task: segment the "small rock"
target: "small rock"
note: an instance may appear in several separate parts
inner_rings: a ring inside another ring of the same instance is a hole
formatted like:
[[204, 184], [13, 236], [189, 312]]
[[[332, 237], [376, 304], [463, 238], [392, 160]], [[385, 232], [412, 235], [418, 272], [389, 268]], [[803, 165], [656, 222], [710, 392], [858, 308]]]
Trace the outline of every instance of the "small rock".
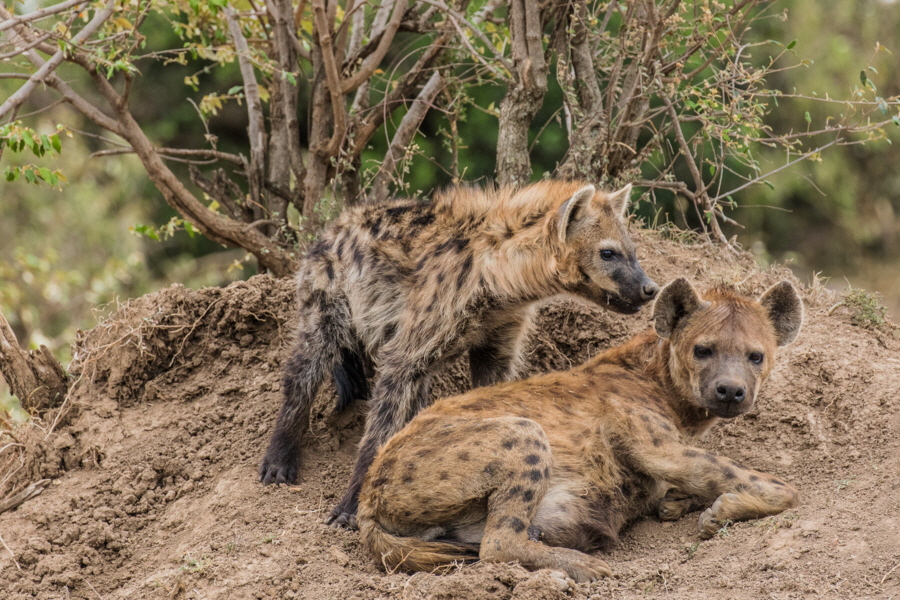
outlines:
[[69, 433], [65, 433], [56, 438], [53, 442], [53, 446], [57, 449], [62, 449], [69, 448], [75, 445], [75, 440], [73, 436]]
[[337, 561], [341, 566], [345, 566], [349, 563], [350, 559], [348, 555], [335, 546], [331, 546], [329, 550], [331, 554]]

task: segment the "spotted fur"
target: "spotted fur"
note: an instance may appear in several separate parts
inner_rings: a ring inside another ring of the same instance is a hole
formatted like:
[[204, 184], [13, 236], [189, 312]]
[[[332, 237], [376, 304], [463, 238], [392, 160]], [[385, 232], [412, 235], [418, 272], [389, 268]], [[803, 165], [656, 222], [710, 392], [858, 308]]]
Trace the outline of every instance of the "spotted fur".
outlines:
[[518, 189], [455, 188], [438, 195], [433, 201], [399, 200], [347, 209], [311, 248], [297, 275], [300, 320], [297, 343], [283, 373], [284, 402], [259, 473], [262, 483], [292, 482], [296, 480], [300, 442], [308, 424], [311, 401], [328, 371], [332, 370], [342, 406], [367, 394], [366, 376], [377, 370], [364, 437], [348, 491], [329, 519], [353, 526], [359, 487], [377, 449], [430, 402], [430, 377], [450, 360], [468, 352], [474, 385], [479, 386], [513, 378], [519, 367], [519, 346], [533, 303], [558, 294], [574, 294], [620, 313], [634, 313], [659, 291], [639, 266], [623, 217], [629, 201], [630, 186], [609, 194], [582, 182], [544, 182]]
[[664, 288], [654, 306], [654, 329], [571, 370], [474, 390], [464, 395], [441, 400], [422, 412], [385, 445], [374, 460], [360, 495], [359, 524], [363, 543], [387, 569], [438, 571], [464, 560], [518, 561], [528, 568], [560, 568], [579, 582], [611, 574], [607, 563], [588, 553], [614, 546], [623, 525], [640, 516], [655, 513], [664, 519], [677, 519], [693, 508], [706, 508], [700, 517], [700, 537], [710, 538], [725, 522], [776, 514], [800, 502], [797, 490], [783, 481], [692, 445], [718, 418], [730, 418], [749, 410], [775, 362], [776, 347], [795, 339], [802, 319], [802, 304], [793, 286], [782, 281], [755, 302], [718, 288], [701, 296], [682, 278]]

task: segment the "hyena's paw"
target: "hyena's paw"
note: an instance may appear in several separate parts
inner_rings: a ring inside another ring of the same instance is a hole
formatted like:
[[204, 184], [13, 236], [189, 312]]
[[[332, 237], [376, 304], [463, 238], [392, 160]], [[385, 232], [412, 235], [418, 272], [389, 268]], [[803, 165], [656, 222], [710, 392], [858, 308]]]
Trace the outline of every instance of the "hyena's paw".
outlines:
[[694, 497], [671, 490], [660, 501], [657, 507], [657, 511], [659, 519], [665, 521], [671, 521], [678, 520], [690, 511], [694, 503]]
[[298, 452], [296, 448], [277, 443], [274, 439], [259, 467], [259, 481], [265, 485], [273, 484], [291, 484], [296, 482], [298, 473]]
[[733, 493], [725, 493], [720, 496], [711, 507], [705, 510], [700, 516], [699, 521], [700, 537], [703, 539], [709, 539], [716, 535], [722, 528], [727, 520], [728, 508], [739, 502], [739, 497]]
[[576, 550], [561, 548], [549, 548], [550, 554], [556, 559], [558, 567], [574, 580], [579, 583], [594, 581], [603, 577], [612, 577], [612, 572], [608, 564], [602, 560]]

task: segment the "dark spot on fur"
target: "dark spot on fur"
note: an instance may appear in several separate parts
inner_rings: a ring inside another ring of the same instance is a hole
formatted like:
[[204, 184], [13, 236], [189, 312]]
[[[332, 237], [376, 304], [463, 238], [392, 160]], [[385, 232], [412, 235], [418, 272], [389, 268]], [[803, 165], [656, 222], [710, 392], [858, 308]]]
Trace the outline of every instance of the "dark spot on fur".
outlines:
[[528, 540], [536, 542], [540, 542], [543, 536], [543, 532], [537, 527], [531, 524], [528, 529]]
[[661, 439], [654, 436], [651, 441], [654, 446], [657, 447], [661, 446], [663, 442], [662, 441]]
[[734, 470], [729, 467], [725, 467], [722, 471], [724, 478], [729, 480], [737, 478], [735, 473]]
[[517, 517], [511, 517], [508, 521], [509, 527], [513, 529], [516, 533], [520, 533], [524, 531], [527, 527], [523, 521]]
[[365, 256], [361, 249], [355, 246], [353, 250], [353, 255], [352, 259], [355, 265], [362, 268]]
[[429, 212], [421, 215], [410, 221], [410, 225], [417, 227], [425, 227], [432, 224], [435, 220], [435, 215]]
[[649, 424], [650, 422], [650, 418], [649, 416], [645, 414], [641, 414], [640, 417], [639, 417], [642, 422]]
[[697, 451], [690, 449], [684, 449], [681, 455], [687, 458], [694, 458], [700, 455]]
[[784, 483], [777, 479], [774, 479], [774, 478], [770, 480], [773, 485], [780, 487], [784, 487], [785, 485]]
[[672, 432], [672, 426], [668, 423], [663, 421], [659, 424], [661, 428], [668, 432]]
[[507, 498], [510, 499], [514, 498], [522, 493], [522, 487], [518, 485], [516, 485], [511, 488], [510, 489], [507, 495]]
[[750, 474], [749, 479], [751, 482], [755, 482], [759, 480], [759, 477], [756, 475], [751, 475]]
[[534, 499], [535, 491], [531, 489], [529, 489], [522, 492], [522, 496], [523, 500], [527, 503], [530, 503]]
[[423, 448], [415, 452], [416, 456], [422, 457], [427, 456], [433, 452], [433, 448]]
[[544, 468], [543, 476], [546, 478], [549, 477], [550, 473], [550, 467], [549, 466]]
[[330, 282], [334, 279], [334, 271], [332, 263], [329, 261], [326, 265], [326, 275]]
[[373, 480], [371, 485], [376, 488], [382, 487], [386, 482], [387, 484], [388, 478], [386, 477], [380, 477], [374, 480]]
[[439, 480], [441, 481], [445, 481], [450, 478], [448, 472], [441, 472], [439, 475]]
[[324, 240], [318, 240], [310, 249], [308, 253], [308, 258], [315, 260], [323, 257], [330, 248], [330, 244]]
[[522, 419], [518, 421], [517, 420], [517, 425], [521, 427], [529, 427], [532, 425], [532, 421], [527, 419]]
[[534, 454], [531, 454], [525, 457], [525, 463], [529, 465], [535, 465], [539, 463], [541, 459], [540, 458], [540, 457]]
[[439, 271], [436, 276], [436, 281], [439, 285], [443, 283], [445, 279], [445, 275], [443, 271]]
[[413, 476], [411, 474], [407, 473], [402, 477], [401, 482], [404, 484], [409, 484], [413, 482], [414, 480]]
[[485, 466], [482, 473], [488, 476], [492, 476], [496, 475], [499, 470], [500, 465], [496, 462], [492, 462]]
[[461, 461], [468, 461], [470, 460], [470, 456], [468, 452], [464, 451], [458, 453], [457, 458]]
[[536, 214], [532, 214], [522, 223], [522, 228], [525, 229], [532, 227], [538, 223], [544, 216], [541, 212]]
[[462, 289], [469, 275], [471, 269], [472, 263], [472, 255], [468, 254], [460, 267], [460, 271], [457, 280], [457, 288]]
[[389, 323], [385, 328], [383, 334], [383, 343], [386, 343], [393, 339], [396, 333], [397, 325], [396, 323]]
[[502, 447], [507, 450], [509, 450], [513, 448], [517, 445], [517, 440], [511, 438], [506, 440], [502, 443]]
[[543, 473], [539, 470], [535, 469], [524, 473], [523, 475], [528, 478], [532, 481], [537, 482], [543, 479]]
[[746, 491], [749, 487], [747, 485], [742, 483], [743, 484], [738, 484], [735, 489], [738, 493]]
[[703, 459], [711, 463], [715, 463], [719, 462], [717, 457], [705, 451], [702, 455]]
[[406, 511], [403, 513], [405, 517], [410, 517], [412, 515], [411, 511], [406, 510]]
[[342, 238], [338, 243], [336, 247], [336, 253], [339, 259], [343, 259], [343, 253], [344, 249], [345, 239]]
[[406, 213], [414, 207], [411, 205], [401, 205], [399, 206], [392, 207], [385, 210], [385, 214], [389, 217], [396, 220], [402, 217]]

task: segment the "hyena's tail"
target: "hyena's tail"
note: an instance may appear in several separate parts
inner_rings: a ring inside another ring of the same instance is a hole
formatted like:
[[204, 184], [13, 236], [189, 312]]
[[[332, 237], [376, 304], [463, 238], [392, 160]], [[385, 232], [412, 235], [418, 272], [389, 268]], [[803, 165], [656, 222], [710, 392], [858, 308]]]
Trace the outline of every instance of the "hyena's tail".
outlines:
[[368, 398], [368, 386], [367, 375], [361, 352], [350, 348], [341, 348], [339, 360], [332, 369], [333, 378], [337, 393], [337, 400], [336, 407], [338, 411], [349, 407], [354, 401]]
[[478, 545], [450, 542], [430, 542], [412, 537], [401, 537], [390, 534], [374, 519], [367, 515], [361, 505], [358, 520], [361, 539], [373, 556], [387, 571], [392, 572], [397, 570], [409, 572], [418, 571], [441, 573], [449, 570], [460, 564], [472, 562], [478, 559]]

